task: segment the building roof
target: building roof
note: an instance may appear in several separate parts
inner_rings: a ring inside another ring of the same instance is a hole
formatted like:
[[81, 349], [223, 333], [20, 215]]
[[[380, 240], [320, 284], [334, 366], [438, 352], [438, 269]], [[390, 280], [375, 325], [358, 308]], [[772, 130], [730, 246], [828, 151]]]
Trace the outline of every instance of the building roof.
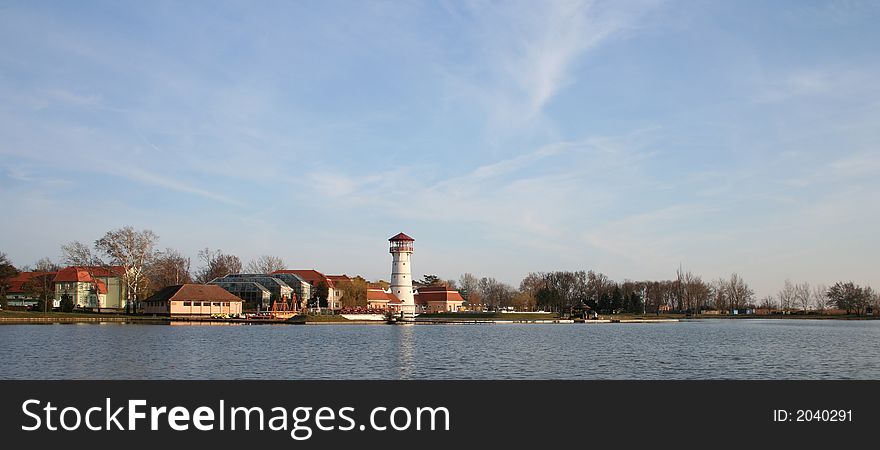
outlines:
[[457, 290], [448, 288], [443, 286], [424, 286], [426, 287], [421, 287], [415, 292], [414, 296], [417, 303], [426, 304], [430, 302], [442, 301], [447, 302], [464, 302], [463, 298]]
[[389, 241], [413, 241], [415, 240], [411, 237], [401, 232], [401, 233], [398, 234], [390, 238], [389, 237]]
[[397, 299], [391, 294], [380, 288], [371, 288], [367, 290], [367, 301], [386, 301], [391, 302]]
[[45, 275], [50, 277], [50, 279], [54, 279], [56, 272], [42, 272], [37, 271], [33, 272], [21, 272], [17, 275], [8, 279], [7, 278], [8, 287], [7, 292], [12, 293], [24, 293], [24, 286], [33, 279]]
[[332, 281], [334, 282], [347, 281], [352, 281], [352, 278], [344, 274], [342, 275], [327, 275], [326, 277]]
[[316, 286], [321, 281], [325, 281], [329, 287], [335, 287], [335, 282], [330, 278], [317, 270], [311, 269], [309, 270], [278, 270], [272, 273], [275, 274], [295, 274], [310, 284]]
[[200, 284], [185, 284], [165, 287], [153, 295], [146, 299], [146, 301], [212, 301], [235, 302], [241, 302], [241, 299], [225, 290], [221, 287], [216, 285]]
[[79, 267], [70, 266], [62, 269], [57, 272], [53, 282], [92, 282], [92, 276], [99, 277], [121, 277], [125, 272], [124, 267], [120, 266], [96, 267], [93, 266]]

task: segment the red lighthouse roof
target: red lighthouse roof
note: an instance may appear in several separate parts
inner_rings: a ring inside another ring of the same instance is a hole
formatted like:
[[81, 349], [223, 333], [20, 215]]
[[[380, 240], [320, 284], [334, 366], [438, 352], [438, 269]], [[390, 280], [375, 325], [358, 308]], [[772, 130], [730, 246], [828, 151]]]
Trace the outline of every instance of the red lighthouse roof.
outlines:
[[398, 234], [389, 239], [389, 241], [414, 241], [414, 239], [407, 235], [402, 232]]

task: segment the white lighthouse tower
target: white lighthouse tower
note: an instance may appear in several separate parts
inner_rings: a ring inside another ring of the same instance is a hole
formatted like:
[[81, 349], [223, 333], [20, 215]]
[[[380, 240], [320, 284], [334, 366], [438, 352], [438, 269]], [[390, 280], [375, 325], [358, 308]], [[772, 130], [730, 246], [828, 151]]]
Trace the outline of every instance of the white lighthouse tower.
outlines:
[[411, 270], [411, 256], [413, 252], [413, 245], [414, 239], [403, 233], [400, 233], [389, 239], [390, 243], [390, 252], [392, 256], [391, 293], [402, 302], [401, 308], [402, 318], [405, 320], [412, 320], [415, 316], [415, 308]]

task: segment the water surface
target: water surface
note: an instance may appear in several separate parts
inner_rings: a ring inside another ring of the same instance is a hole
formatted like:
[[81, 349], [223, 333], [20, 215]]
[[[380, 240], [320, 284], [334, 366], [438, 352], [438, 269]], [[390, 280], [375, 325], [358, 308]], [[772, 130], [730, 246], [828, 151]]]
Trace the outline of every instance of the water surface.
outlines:
[[880, 321], [725, 319], [656, 324], [440, 325], [395, 326], [377, 325], [242, 325], [238, 326], [103, 324], [0, 325], [0, 379], [880, 379]]

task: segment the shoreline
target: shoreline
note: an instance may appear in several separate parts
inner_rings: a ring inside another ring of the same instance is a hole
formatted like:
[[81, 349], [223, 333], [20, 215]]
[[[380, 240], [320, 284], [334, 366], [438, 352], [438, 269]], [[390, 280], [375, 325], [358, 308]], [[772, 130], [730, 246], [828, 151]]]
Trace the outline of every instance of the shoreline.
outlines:
[[[224, 319], [193, 317], [172, 317], [136, 315], [65, 313], [41, 313], [0, 311], [0, 325], [31, 324], [104, 323], [151, 324], [205, 324], [278, 325], [386, 325], [385, 320], [351, 320], [335, 316], [313, 316], [302, 319]], [[687, 321], [714, 320], [765, 320], [769, 319], [784, 320], [879, 320], [878, 316], [832, 315], [769, 315], [765, 316], [743, 315], [704, 315], [687, 317], [683, 315], [637, 315], [601, 316], [596, 319], [569, 319], [545, 317], [535, 318], [518, 317], [509, 319], [502, 317], [488, 317], [484, 318], [471, 316], [457, 317], [450, 315], [444, 315], [440, 317], [425, 317], [406, 324], [419, 325], [469, 324], [580, 324], [673, 323]]]

